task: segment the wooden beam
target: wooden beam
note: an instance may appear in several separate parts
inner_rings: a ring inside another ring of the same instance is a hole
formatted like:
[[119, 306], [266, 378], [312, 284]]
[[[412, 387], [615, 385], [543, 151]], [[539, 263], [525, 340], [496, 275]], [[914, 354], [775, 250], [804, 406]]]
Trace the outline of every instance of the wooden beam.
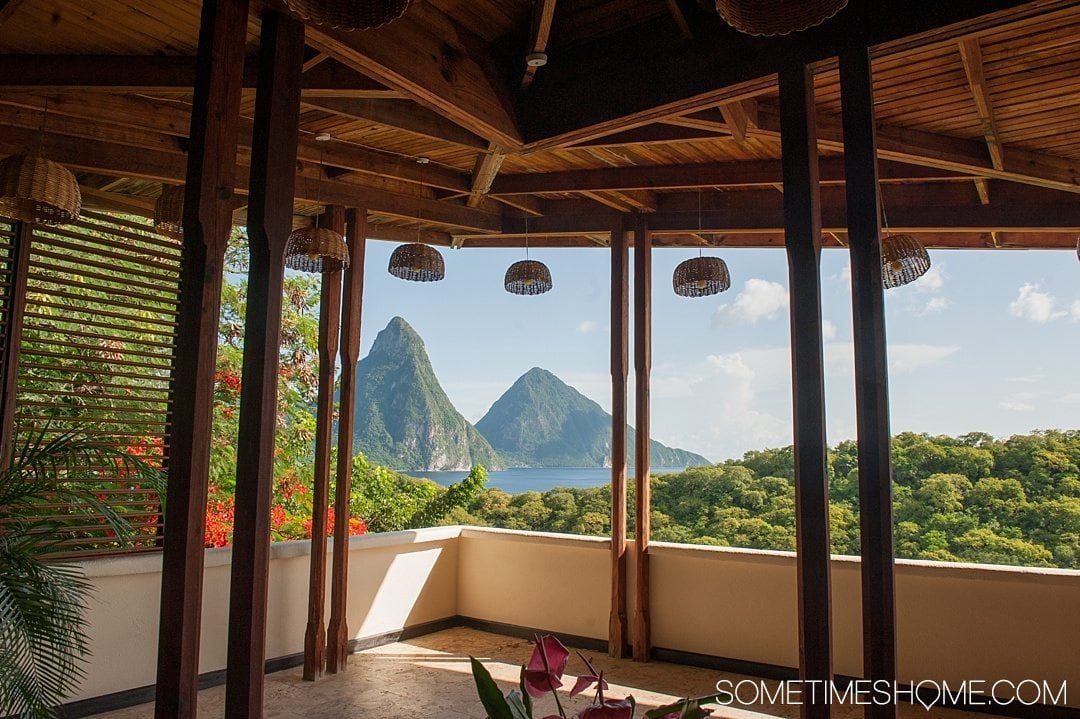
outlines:
[[335, 491], [335, 502], [333, 561], [331, 579], [331, 612], [327, 635], [326, 669], [329, 674], [346, 670], [348, 652], [347, 599], [349, 560], [348, 528], [355, 415], [356, 369], [359, 356], [364, 278], [364, 265], [367, 231], [366, 212], [362, 209], [349, 209], [346, 218], [349, 265], [344, 274], [344, 279], [340, 351], [341, 355], [340, 396], [338, 431], [338, 458]]
[[129, 213], [148, 218], [153, 218], [155, 203], [153, 199], [122, 194], [81, 185], [79, 190], [85, 207], [99, 207], [103, 209]]
[[[326, 637], [324, 613], [325, 598], [329, 488], [334, 417], [334, 397], [335, 361], [339, 345], [338, 341], [341, 316], [342, 272], [338, 269], [324, 270], [321, 276], [318, 353], [319, 364], [312, 501], [312, 522], [307, 625], [305, 631], [303, 679], [313, 681], [323, 673], [326, 661]], [[344, 209], [339, 206], [327, 207], [327, 227], [344, 236]]]
[[612, 195], [637, 211], [650, 213], [656, 211], [658, 207], [658, 198], [654, 192], [647, 190], [624, 190], [620, 191], [613, 191]]
[[980, 202], [985, 205], [991, 204], [990, 203], [989, 180], [982, 178], [978, 178], [974, 180], [975, 186]]
[[[197, 61], [194, 57], [154, 55], [149, 56], [109, 55], [0, 55], [0, 66], [5, 71], [0, 78], [0, 88], [4, 91], [26, 91], [32, 89], [47, 93], [158, 94], [190, 92], [193, 86]], [[302, 97], [313, 98], [326, 96], [383, 99], [401, 98], [402, 94], [333, 61], [312, 66], [301, 79]], [[253, 58], [244, 68], [243, 88], [247, 91], [254, 91], [256, 82], [256, 68]]]
[[505, 152], [497, 146], [493, 145], [485, 152], [479, 153], [473, 171], [469, 198], [467, 202], [469, 207], [478, 207], [489, 192], [493, 182], [500, 169], [505, 158]]
[[[846, 185], [850, 247], [859, 482], [863, 650], [863, 679], [894, 685], [897, 680], [894, 556], [888, 379], [885, 306], [881, 274], [882, 266], [872, 73], [869, 51], [862, 48], [847, 49], [839, 58], [848, 181]], [[890, 695], [887, 699], [866, 705], [864, 719], [897, 719], [895, 698]]]
[[378, 100], [354, 98], [324, 98], [305, 98], [306, 105], [337, 115], [398, 129], [431, 139], [476, 149], [487, 149], [488, 141], [447, 120], [443, 115], [408, 100]]
[[[670, 116], [716, 106], [721, 102], [751, 98], [775, 86], [773, 77], [783, 61], [819, 62], [833, 57], [855, 37], [868, 46], [884, 46], [876, 51], [883, 56], [899, 51], [886, 43], [933, 30], [936, 38], [956, 38], [970, 33], [987, 14], [996, 13], [995, 22], [1004, 22], [1010, 12], [1022, 13], [1029, 0], [984, 0], [968, 3], [940, 3], [926, 12], [911, 13], [903, 0], [882, 0], [876, 3], [853, 4], [824, 25], [780, 38], [761, 38], [740, 34], [715, 17], [702, 11], [694, 21], [694, 41], [659, 45], [654, 26], [643, 23], [584, 47], [545, 72], [545, 81], [520, 100], [519, 111], [528, 150], [551, 149], [638, 127]], [[611, 47], [619, 47], [623, 53], [615, 66], [611, 61]], [[1045, 10], [1037, 7], [1026, 10], [1028, 17]], [[573, 106], [575, 113], [563, 111]]]
[[231, 232], [232, 192], [235, 182], [238, 123], [248, 11], [247, 0], [203, 0], [186, 172], [183, 226], [183, 253], [177, 321], [177, 348], [173, 362], [168, 433], [169, 459], [166, 499], [169, 511], [164, 530], [155, 703], [156, 719], [195, 719], [197, 707], [204, 555], [204, 534], [220, 301], [226, 244]]
[[683, 38], [687, 40], [693, 40], [694, 37], [686, 17], [679, 5], [678, 0], [666, 0], [668, 11], [675, 22]]
[[23, 322], [27, 296], [27, 284], [33, 237], [33, 224], [24, 222], [14, 222], [13, 227], [14, 231], [8, 257], [6, 261], [8, 273], [8, 299], [2, 308], [3, 316], [2, 354], [0, 354], [0, 466], [9, 467], [13, 456], [19, 367], [21, 352]]
[[993, 167], [997, 170], [1005, 170], [1003, 149], [996, 123], [989, 87], [985, 79], [981, 48], [978, 38], [969, 37], [959, 40], [959, 49], [965, 72], [986, 141]]
[[[784, 176], [784, 214], [789, 273], [796, 521], [800, 680], [826, 687], [833, 680], [828, 484], [820, 278], [821, 228], [819, 210], [813, 83], [809, 66], [793, 63], [782, 68], [779, 76]], [[822, 693], [808, 696], [801, 708], [801, 719], [830, 719], [831, 705]]]
[[372, 33], [357, 33], [313, 26], [309, 30], [309, 44], [321, 51], [327, 52], [344, 64], [401, 92], [472, 132], [503, 147], [514, 148], [521, 145], [520, 135], [502, 89], [488, 77], [469, 38], [452, 21], [438, 15], [438, 9], [414, 7], [408, 14]]
[[636, 564], [635, 609], [632, 636], [632, 654], [635, 661], [648, 661], [651, 656], [650, 579], [649, 556], [651, 498], [650, 479], [650, 456], [651, 412], [650, 397], [652, 309], [651, 304], [652, 272], [652, 241], [646, 215], [636, 214], [634, 218], [634, 276], [635, 410], [635, 556]]
[[302, 72], [305, 73], [331, 57], [327, 53], [317, 52], [310, 58], [304, 61], [302, 68]]
[[[556, 0], [534, 0], [528, 53], [546, 53], [547, 45], [550, 38], [550, 34], [553, 21]], [[527, 65], [521, 83], [521, 88], [527, 88], [531, 85], [539, 66]]]
[[604, 193], [591, 191], [585, 191], [580, 193], [585, 197], [597, 203], [621, 213], [630, 211], [628, 204]]
[[745, 143], [747, 135], [747, 130], [751, 123], [751, 114], [755, 117], [754, 125], [756, 121], [756, 101], [751, 99], [738, 102], [727, 102], [719, 104], [719, 109], [733, 138], [740, 144]]
[[225, 715], [235, 718], [262, 719], [266, 632], [270, 561], [270, 516], [273, 497], [282, 304], [286, 245], [292, 229], [293, 190], [300, 107], [299, 79], [304, 55], [304, 23], [282, 12], [265, 11], [261, 18], [259, 76], [256, 100], [248, 213], [249, 262], [247, 308], [243, 347], [243, 382], [241, 391], [236, 456], [235, 509], [229, 602], [228, 641], [225, 699]]
[[608, 653], [614, 657], [624, 657], [629, 643], [627, 608], [627, 461], [627, 408], [626, 399], [629, 364], [628, 344], [629, 322], [629, 271], [627, 234], [620, 219], [610, 231], [611, 261], [610, 292], [610, 370], [612, 381], [611, 499], [611, 558], [612, 564], [611, 607], [609, 620]]
[[[536, 173], [502, 174], [492, 184], [491, 194], [498, 196], [522, 193], [562, 193], [566, 192], [689, 189], [706, 187], [742, 188], [771, 186], [782, 181], [781, 163], [776, 160], [751, 160], [656, 166], [635, 166]], [[888, 161], [883, 163], [883, 179], [887, 181], [908, 182], [923, 180], [962, 179], [966, 176], [953, 171], [922, 167], [913, 164]], [[823, 180], [830, 184], [841, 184], [845, 178], [842, 158], [824, 158], [821, 163]]]
[[[71, 167], [104, 174], [172, 182], [182, 181], [184, 174], [183, 155], [102, 142], [86, 142], [75, 138], [48, 133], [40, 135], [34, 131], [0, 125], [0, 152], [19, 152], [30, 143], [41, 148], [46, 155], [64, 158], [64, 163]], [[423, 219], [436, 224], [492, 232], [502, 228], [499, 212], [426, 198], [418, 200], [415, 195], [404, 194], [366, 185], [361, 177], [337, 181], [298, 176], [295, 189], [297, 200], [352, 205], [367, 202], [373, 209], [403, 217], [415, 217], [419, 205]], [[238, 189], [245, 192], [248, 180], [240, 174], [235, 181]]]
[[[924, 131], [890, 126], [878, 126], [877, 133], [879, 158], [1033, 185], [1072, 192], [1080, 193], [1080, 162], [1066, 158], [1011, 147], [1003, 169], [995, 168], [984, 142], [944, 136]], [[843, 136], [842, 123], [839, 117], [819, 113], [817, 123], [819, 149], [843, 150]], [[759, 103], [759, 128], [753, 132], [776, 137], [779, 129], [779, 119], [774, 108], [764, 103]]]

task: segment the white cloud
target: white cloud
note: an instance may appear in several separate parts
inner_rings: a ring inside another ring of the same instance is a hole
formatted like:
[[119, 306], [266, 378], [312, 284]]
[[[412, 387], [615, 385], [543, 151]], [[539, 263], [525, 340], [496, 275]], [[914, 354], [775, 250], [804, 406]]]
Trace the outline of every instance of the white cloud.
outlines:
[[941, 345], [917, 344], [890, 344], [888, 347], [889, 367], [890, 372], [900, 373], [909, 372], [922, 367], [936, 363], [958, 351], [961, 347], [953, 345], [949, 346]]
[[594, 332], [598, 327], [598, 322], [591, 320], [586, 320], [579, 323], [575, 329], [575, 332], [579, 334], [588, 334]]
[[999, 402], [999, 406], [1007, 410], [1019, 412], [1030, 412], [1034, 410], [1034, 406], [1028, 403], [1019, 401], [1010, 401], [1004, 400]]
[[831, 275], [829, 279], [834, 281], [846, 283], [850, 284], [851, 276], [851, 272], [850, 263], [841, 268], [839, 272], [833, 275]]
[[930, 298], [916, 313], [918, 317], [941, 312], [951, 306], [951, 300], [945, 297], [939, 296]]
[[1019, 376], [1007, 378], [1007, 381], [1026, 384], [1035, 384], [1039, 382], [1043, 379], [1043, 375], [1028, 375], [1026, 376]]
[[835, 324], [828, 320], [823, 320], [822, 327], [823, 340], [827, 341], [835, 339], [837, 332], [837, 328]]
[[1056, 402], [1060, 403], [1075, 404], [1080, 404], [1080, 393], [1069, 393], [1058, 398]]
[[1036, 283], [1025, 283], [1019, 290], [1018, 296], [1009, 306], [1009, 312], [1014, 316], [1036, 323], [1044, 324], [1052, 320], [1058, 319], [1066, 315], [1066, 311], [1056, 310], [1057, 300], [1053, 295], [1040, 291], [1040, 286]]
[[751, 278], [745, 282], [743, 288], [732, 303], [724, 304], [717, 308], [713, 316], [713, 325], [754, 324], [763, 319], [774, 319], [788, 306], [788, 290], [781, 284], [757, 278]]
[[1075, 300], [1072, 304], [1070, 310], [1070, 314], [1073, 321], [1080, 321], [1080, 300]]
[[944, 269], [944, 265], [935, 264], [920, 278], [910, 286], [915, 289], [921, 292], [936, 292], [942, 289], [948, 276]]

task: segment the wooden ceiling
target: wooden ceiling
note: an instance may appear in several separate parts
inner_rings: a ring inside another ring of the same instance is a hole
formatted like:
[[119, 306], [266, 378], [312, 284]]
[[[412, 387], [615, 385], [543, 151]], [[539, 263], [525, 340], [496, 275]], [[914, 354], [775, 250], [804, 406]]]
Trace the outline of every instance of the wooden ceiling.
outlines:
[[[520, 245], [527, 213], [532, 244], [587, 247], [607, 244], [608, 231], [628, 212], [648, 212], [658, 245], [769, 246], [782, 244], [782, 201], [776, 68], [786, 57], [814, 63], [826, 247], [845, 245], [841, 107], [835, 52], [854, 37], [874, 44], [875, 90], [883, 200], [892, 229], [916, 232], [931, 247], [1075, 248], [1080, 224], [1080, 6], [1078, 0], [985, 0], [941, 5], [920, 15], [900, 0], [858, 0], [820, 28], [780, 39], [751, 38], [726, 27], [704, 0], [414, 0], [404, 17], [381, 29], [351, 33], [309, 26], [303, 82], [296, 215], [315, 215], [326, 202], [366, 207], [375, 239], [475, 246]], [[200, 5], [193, 0], [0, 0], [0, 156], [35, 148], [78, 171], [86, 205], [148, 213], [162, 184], [183, 180]], [[255, 81], [253, 61], [246, 74], [238, 176], [246, 187]], [[254, 2], [248, 30], [249, 57], [257, 52], [259, 15], [280, 1]], [[528, 69], [524, 57], [531, 52], [548, 53], [548, 65]]]

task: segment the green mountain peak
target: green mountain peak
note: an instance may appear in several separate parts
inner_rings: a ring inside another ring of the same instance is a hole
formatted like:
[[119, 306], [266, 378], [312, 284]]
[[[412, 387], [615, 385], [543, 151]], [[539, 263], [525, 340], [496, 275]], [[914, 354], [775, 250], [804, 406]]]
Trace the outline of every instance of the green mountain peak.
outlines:
[[494, 450], [469, 422], [455, 409], [436, 378], [422, 339], [402, 317], [394, 317], [377, 336], [368, 355], [358, 363], [354, 436], [357, 451], [362, 451], [369, 461], [399, 470], [443, 470], [468, 469], [477, 463], [489, 469], [500, 469], [502, 464]]
[[[523, 466], [576, 467], [597, 467], [611, 465], [611, 416], [597, 404], [547, 370], [535, 366], [520, 377], [493, 405], [475, 427], [508, 462]], [[676, 467], [710, 464], [706, 458], [685, 450], [670, 448], [652, 439], [650, 446], [653, 466]], [[634, 430], [628, 426], [628, 465], [633, 463]]]

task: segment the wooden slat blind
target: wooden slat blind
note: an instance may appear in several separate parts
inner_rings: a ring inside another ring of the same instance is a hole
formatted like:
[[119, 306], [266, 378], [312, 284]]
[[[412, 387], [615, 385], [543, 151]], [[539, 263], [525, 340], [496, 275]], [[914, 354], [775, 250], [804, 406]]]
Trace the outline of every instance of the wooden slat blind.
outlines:
[[[167, 457], [168, 404], [175, 335], [181, 244], [155, 234], [150, 223], [143, 219], [84, 211], [78, 223], [58, 228], [35, 227], [31, 246], [16, 406], [16, 425], [21, 436], [44, 431], [51, 434], [74, 430], [101, 438], [101, 442], [160, 465]], [[91, 520], [70, 528], [59, 546], [67, 552], [83, 555], [156, 549], [163, 521], [157, 494], [133, 483], [115, 464], [102, 465], [92, 480], [98, 498], [126, 515], [139, 529], [138, 541], [121, 545], [104, 524]], [[57, 518], [64, 516], [65, 506], [56, 505]], [[0, 242], [7, 238], [0, 228]]]
[[0, 378], [6, 375], [6, 370], [8, 362], [7, 351], [8, 319], [10, 310], [13, 264], [14, 227], [8, 220], [0, 219]]

